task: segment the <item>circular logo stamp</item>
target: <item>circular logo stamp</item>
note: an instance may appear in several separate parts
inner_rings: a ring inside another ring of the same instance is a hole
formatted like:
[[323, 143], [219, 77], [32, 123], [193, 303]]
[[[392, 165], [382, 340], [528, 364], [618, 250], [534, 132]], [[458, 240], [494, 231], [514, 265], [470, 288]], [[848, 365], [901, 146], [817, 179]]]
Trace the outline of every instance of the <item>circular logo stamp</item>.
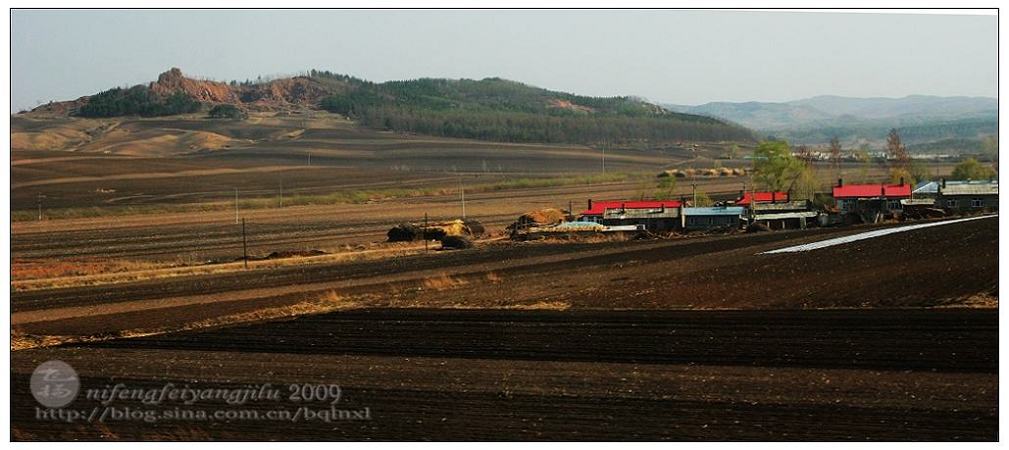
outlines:
[[76, 371], [67, 363], [57, 360], [50, 360], [39, 365], [34, 371], [30, 380], [30, 387], [33, 396], [39, 404], [51, 408], [59, 408], [70, 404], [78, 395], [80, 384]]

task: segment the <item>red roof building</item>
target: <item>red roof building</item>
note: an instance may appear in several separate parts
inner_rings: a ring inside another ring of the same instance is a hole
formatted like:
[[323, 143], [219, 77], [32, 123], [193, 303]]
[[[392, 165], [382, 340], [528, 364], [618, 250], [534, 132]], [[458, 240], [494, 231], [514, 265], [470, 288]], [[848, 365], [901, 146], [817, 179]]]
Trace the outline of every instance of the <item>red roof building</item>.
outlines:
[[832, 194], [835, 199], [881, 198], [892, 199], [902, 199], [911, 197], [911, 184], [857, 184], [855, 185], [848, 185], [834, 186]]
[[749, 206], [754, 196], [757, 203], [763, 203], [786, 202], [790, 200], [788, 193], [784, 192], [757, 192], [753, 193], [748, 191], [745, 191], [742, 196], [735, 201], [736, 206]]
[[585, 216], [602, 216], [607, 209], [623, 209], [627, 210], [644, 209], [662, 209], [664, 208], [673, 209], [681, 207], [681, 202], [677, 200], [666, 200], [664, 201], [590, 201], [589, 205], [589, 209], [582, 211], [580, 215]]

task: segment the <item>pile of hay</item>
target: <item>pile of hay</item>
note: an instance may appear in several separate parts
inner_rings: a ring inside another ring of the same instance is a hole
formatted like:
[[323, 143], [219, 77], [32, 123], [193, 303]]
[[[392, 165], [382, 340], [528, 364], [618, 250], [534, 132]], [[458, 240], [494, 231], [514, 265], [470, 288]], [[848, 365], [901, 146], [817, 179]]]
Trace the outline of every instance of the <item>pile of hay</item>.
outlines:
[[406, 223], [402, 223], [393, 227], [387, 232], [388, 242], [400, 242], [426, 239], [427, 240], [441, 240], [448, 236], [479, 236], [485, 234], [485, 228], [479, 221], [471, 219], [463, 220], [458, 219], [445, 222], [429, 223], [425, 228], [424, 224]]
[[528, 212], [518, 217], [516, 221], [506, 228], [513, 233], [521, 230], [525, 230], [531, 227], [542, 227], [560, 224], [569, 219], [569, 214], [562, 210], [554, 208], [546, 208]]
[[685, 169], [673, 169], [665, 170], [657, 175], [657, 177], [670, 177], [683, 178], [699, 176], [702, 177], [715, 177], [744, 176], [748, 173], [746, 168], [732, 168], [720, 167], [722, 168], [700, 169], [689, 168]]

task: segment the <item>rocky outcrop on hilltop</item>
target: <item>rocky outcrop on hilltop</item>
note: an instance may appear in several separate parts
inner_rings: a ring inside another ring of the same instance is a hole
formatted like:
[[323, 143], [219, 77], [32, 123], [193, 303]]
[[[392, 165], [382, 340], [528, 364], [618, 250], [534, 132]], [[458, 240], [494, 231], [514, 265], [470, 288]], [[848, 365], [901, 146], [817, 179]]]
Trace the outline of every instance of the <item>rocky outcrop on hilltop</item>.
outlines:
[[261, 108], [281, 107], [290, 105], [305, 106], [317, 106], [324, 97], [331, 94], [317, 82], [308, 77], [298, 77], [275, 80], [262, 84], [240, 87], [239, 97], [242, 103]]
[[[267, 111], [277, 111], [295, 108], [317, 108], [322, 99], [331, 93], [323, 85], [309, 77], [299, 76], [252, 84], [225, 83], [216, 81], [195, 79], [185, 76], [179, 68], [172, 68], [158, 76], [157, 80], [147, 84], [146, 89], [152, 99], [166, 99], [175, 94], [181, 93], [198, 102], [209, 105], [230, 104], [246, 110]], [[51, 102], [33, 109], [31, 113], [39, 115], [54, 116], [75, 115], [80, 108], [89, 103], [90, 95], [71, 101]], [[143, 89], [143, 85], [130, 89]]]
[[232, 86], [225, 83], [212, 81], [200, 80], [185, 77], [179, 68], [173, 68], [159, 75], [157, 81], [150, 83], [149, 88], [155, 94], [166, 97], [176, 92], [183, 92], [192, 98], [202, 103], [225, 103], [236, 104], [240, 102], [239, 97]]

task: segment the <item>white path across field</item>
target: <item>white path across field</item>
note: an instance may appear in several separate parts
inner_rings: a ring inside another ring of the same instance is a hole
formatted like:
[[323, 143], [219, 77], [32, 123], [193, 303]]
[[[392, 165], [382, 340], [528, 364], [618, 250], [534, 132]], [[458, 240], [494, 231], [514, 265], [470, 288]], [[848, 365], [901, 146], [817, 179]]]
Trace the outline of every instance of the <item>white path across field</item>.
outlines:
[[810, 243], [778, 249], [759, 253], [762, 254], [770, 254], [800, 252], [807, 251], [839, 245], [856, 241], [879, 237], [886, 235], [919, 229], [956, 223], [991, 218], [997, 218], [998, 214], [987, 215], [943, 221], [910, 225], [899, 227], [882, 229]]

